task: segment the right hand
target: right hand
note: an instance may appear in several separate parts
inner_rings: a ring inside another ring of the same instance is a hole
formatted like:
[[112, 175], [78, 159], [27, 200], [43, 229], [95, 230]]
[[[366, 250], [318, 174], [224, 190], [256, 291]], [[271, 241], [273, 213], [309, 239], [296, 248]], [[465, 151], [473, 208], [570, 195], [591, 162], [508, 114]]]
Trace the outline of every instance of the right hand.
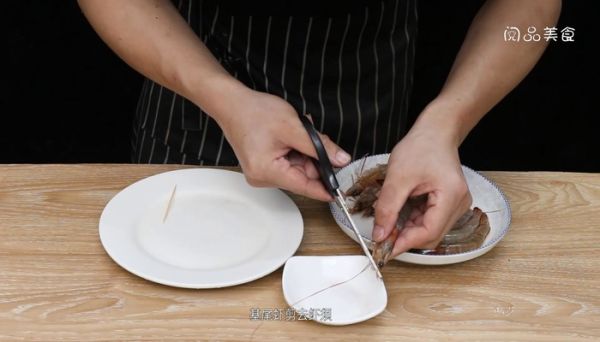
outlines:
[[[326, 201], [334, 200], [321, 183], [318, 171], [309, 157], [317, 158], [315, 149], [294, 108], [284, 100], [276, 96], [246, 88], [237, 96], [233, 96], [226, 113], [220, 113], [218, 122], [235, 153], [249, 185], [260, 187], [278, 187], [311, 198]], [[325, 135], [320, 135], [333, 167], [343, 167], [350, 161], [351, 157]]]

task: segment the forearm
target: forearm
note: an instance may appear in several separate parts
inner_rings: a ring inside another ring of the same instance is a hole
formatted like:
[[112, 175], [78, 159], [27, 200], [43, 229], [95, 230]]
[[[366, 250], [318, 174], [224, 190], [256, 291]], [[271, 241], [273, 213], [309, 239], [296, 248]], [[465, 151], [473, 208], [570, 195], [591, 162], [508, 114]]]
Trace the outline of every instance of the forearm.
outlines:
[[436, 125], [441, 134], [447, 134], [449, 139], [458, 146], [482, 117], [521, 81], [533, 67], [542, 54], [547, 44], [545, 40], [525, 42], [506, 42], [503, 38], [503, 33], [507, 26], [516, 26], [525, 29], [531, 26], [536, 27], [539, 34], [543, 36], [543, 28], [554, 26], [558, 20], [561, 4], [560, 0], [488, 0], [481, 9], [471, 25], [464, 42], [457, 56], [448, 78], [439, 95], [430, 103], [417, 120], [415, 127]]
[[187, 24], [169, 0], [78, 0], [79, 4], [88, 20], [104, 41], [128, 64], [147, 77], [189, 99], [213, 115], [223, 111], [220, 106], [226, 105], [226, 101], [217, 101], [219, 94], [230, 93], [232, 89], [241, 87], [241, 83], [238, 82], [225, 71], [199, 38]]

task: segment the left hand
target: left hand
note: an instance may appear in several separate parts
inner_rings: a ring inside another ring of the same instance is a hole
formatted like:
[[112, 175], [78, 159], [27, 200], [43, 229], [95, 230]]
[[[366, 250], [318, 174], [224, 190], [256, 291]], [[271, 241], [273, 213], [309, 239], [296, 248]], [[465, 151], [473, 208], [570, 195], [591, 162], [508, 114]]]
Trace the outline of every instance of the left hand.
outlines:
[[372, 236], [375, 241], [383, 241], [395, 228], [399, 212], [407, 198], [427, 193], [428, 197], [426, 205], [413, 211], [408, 221], [396, 240], [391, 258], [412, 248], [432, 249], [437, 246], [445, 234], [452, 226], [469, 208], [472, 201], [461, 166], [458, 154], [458, 140], [448, 133], [448, 127], [441, 122], [431, 123], [422, 120], [416, 123], [411, 130], [394, 148], [389, 159], [387, 174], [381, 192], [375, 205], [375, 225]]

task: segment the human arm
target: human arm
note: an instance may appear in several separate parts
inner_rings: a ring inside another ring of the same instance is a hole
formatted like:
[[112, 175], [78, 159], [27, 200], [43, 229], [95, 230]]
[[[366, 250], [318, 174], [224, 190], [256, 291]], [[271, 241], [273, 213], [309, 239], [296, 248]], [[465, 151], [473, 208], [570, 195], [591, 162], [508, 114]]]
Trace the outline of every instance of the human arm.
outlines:
[[[79, 0], [79, 4], [88, 20], [104, 41], [127, 63], [145, 76], [187, 98], [205, 111], [218, 123], [234, 150], [249, 183], [258, 186], [276, 186], [311, 197], [324, 200], [331, 199], [318, 179], [318, 174], [306, 156], [316, 156], [314, 149], [294, 109], [285, 101], [275, 96], [250, 89], [227, 73], [182, 17], [169, 0]], [[333, 165], [342, 166], [349, 160], [349, 155], [343, 160], [337, 159], [337, 155], [344, 157], [343, 151], [329, 140], [325, 138], [325, 144]]]
[[541, 56], [547, 44], [543, 39], [538, 42], [505, 42], [502, 35], [507, 26], [544, 28], [554, 26], [558, 19], [561, 6], [560, 0], [488, 0], [475, 17], [446, 81], [438, 96], [424, 109], [409, 132], [393, 149], [389, 162], [388, 173], [376, 205], [373, 238], [378, 241], [385, 239], [394, 228], [399, 210], [408, 197], [428, 193], [427, 205], [415, 211], [396, 241], [392, 254], [397, 255], [411, 248], [434, 248], [444, 235], [471, 204], [471, 199], [462, 171], [458, 153], [458, 147], [478, 121], [525, 77]]

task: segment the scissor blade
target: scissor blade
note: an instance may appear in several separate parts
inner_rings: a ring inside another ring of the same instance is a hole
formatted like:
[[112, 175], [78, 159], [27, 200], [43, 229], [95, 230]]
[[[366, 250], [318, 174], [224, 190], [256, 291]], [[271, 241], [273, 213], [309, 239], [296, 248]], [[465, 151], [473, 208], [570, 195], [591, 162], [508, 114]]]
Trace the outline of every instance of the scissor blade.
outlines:
[[378, 277], [382, 279], [383, 277], [366, 244], [363, 238], [353, 220], [348, 210], [348, 208], [343, 196], [339, 189], [336, 189], [336, 199], [341, 208], [350, 224], [365, 254], [369, 260], [371, 264], [375, 270]]

